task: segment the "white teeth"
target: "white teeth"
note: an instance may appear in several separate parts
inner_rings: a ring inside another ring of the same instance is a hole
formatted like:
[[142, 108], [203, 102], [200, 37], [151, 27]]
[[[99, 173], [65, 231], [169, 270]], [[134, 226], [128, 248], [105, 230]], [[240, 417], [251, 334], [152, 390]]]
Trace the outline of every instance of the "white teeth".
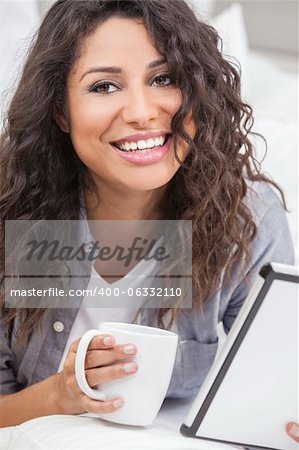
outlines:
[[147, 140], [140, 140], [136, 142], [129, 142], [127, 141], [122, 143], [118, 146], [121, 150], [128, 151], [133, 150], [137, 150], [137, 149], [144, 153], [148, 150], [154, 148], [154, 147], [158, 147], [163, 145], [166, 139], [166, 135], [156, 138], [151, 138]]
[[151, 138], [147, 140], [146, 143], [147, 148], [153, 148], [155, 145], [154, 139]]
[[143, 149], [147, 148], [147, 144], [145, 140], [141, 140], [137, 142], [137, 146], [139, 150], [143, 150]]

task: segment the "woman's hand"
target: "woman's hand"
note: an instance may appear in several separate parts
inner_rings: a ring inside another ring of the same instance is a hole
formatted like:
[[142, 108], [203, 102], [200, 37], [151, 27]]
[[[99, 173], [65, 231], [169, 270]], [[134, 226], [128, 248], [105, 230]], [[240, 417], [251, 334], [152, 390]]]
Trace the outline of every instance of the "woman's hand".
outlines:
[[[124, 361], [136, 354], [137, 349], [133, 344], [119, 345], [115, 345], [114, 337], [110, 335], [99, 335], [92, 339], [86, 354], [85, 365], [85, 372], [87, 381], [91, 388], [101, 385], [112, 380], [129, 376], [135, 373], [138, 369], [136, 362], [132, 361]], [[62, 412], [66, 414], [78, 414], [88, 412], [100, 414], [107, 413], [111, 413], [123, 406], [124, 402], [122, 398], [115, 398], [104, 401], [93, 400], [82, 392], [77, 383], [75, 373], [75, 363], [76, 353], [80, 339], [77, 339], [71, 346], [68, 354], [64, 363], [63, 370], [57, 374], [57, 402]]]
[[294, 441], [299, 443], [299, 424], [298, 424], [294, 422], [287, 423], [286, 430], [288, 434]]

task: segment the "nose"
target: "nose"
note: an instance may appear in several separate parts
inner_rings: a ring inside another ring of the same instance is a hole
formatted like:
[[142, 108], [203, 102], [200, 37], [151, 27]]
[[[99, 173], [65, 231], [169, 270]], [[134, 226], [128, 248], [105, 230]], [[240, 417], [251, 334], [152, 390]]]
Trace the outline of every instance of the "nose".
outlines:
[[122, 117], [124, 122], [132, 124], [136, 127], [141, 128], [146, 126], [158, 117], [159, 111], [159, 106], [157, 100], [154, 95], [150, 91], [150, 87], [144, 86], [137, 88], [136, 86], [128, 91], [128, 94], [126, 98], [126, 102], [122, 112]]

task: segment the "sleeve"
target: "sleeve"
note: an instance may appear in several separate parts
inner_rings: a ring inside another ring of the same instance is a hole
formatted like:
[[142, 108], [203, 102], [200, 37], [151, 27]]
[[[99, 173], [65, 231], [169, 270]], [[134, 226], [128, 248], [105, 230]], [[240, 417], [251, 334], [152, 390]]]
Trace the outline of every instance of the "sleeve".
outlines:
[[[234, 277], [236, 281], [233, 283], [234, 287], [229, 296], [229, 301], [222, 320], [225, 332], [228, 333], [244, 301], [262, 266], [270, 262], [274, 262], [294, 265], [294, 249], [286, 214], [277, 196], [272, 192], [271, 196], [272, 200], [262, 217], [257, 224], [257, 233], [252, 243], [251, 250], [252, 261], [250, 266], [243, 277], [239, 281], [240, 275]], [[238, 268], [234, 267], [233, 273], [239, 273]]]
[[11, 349], [9, 339], [4, 331], [4, 326], [2, 319], [0, 322], [0, 395], [7, 394], [15, 393], [18, 389], [18, 385], [15, 374], [13, 368], [13, 353]]

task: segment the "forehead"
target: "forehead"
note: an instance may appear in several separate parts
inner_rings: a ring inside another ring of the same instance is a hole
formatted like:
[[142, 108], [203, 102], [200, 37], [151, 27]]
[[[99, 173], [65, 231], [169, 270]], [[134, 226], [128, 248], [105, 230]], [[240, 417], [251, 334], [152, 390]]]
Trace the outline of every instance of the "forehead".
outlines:
[[112, 17], [97, 27], [93, 34], [84, 39], [81, 45], [79, 56], [74, 65], [74, 71], [83, 70], [88, 66], [96, 63], [112, 65], [126, 65], [136, 63], [140, 64], [145, 63], [145, 65], [152, 60], [159, 58], [161, 56], [153, 45], [148, 34], [146, 27], [140, 19], [132, 19], [128, 18]]

